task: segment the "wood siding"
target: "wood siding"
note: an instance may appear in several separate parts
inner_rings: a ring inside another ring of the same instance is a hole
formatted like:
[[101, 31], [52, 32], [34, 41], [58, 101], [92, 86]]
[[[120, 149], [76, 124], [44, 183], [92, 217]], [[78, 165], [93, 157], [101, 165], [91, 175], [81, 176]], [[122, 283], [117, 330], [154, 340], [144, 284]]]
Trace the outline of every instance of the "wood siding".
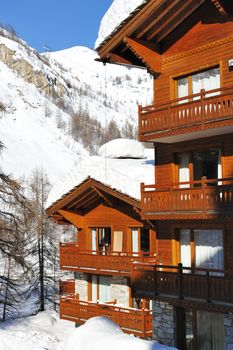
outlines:
[[[176, 31], [170, 40], [166, 41], [163, 45], [164, 54], [162, 55], [161, 66], [161, 73], [154, 83], [154, 99], [157, 104], [166, 102], [176, 97], [176, 95], [172, 87], [172, 78], [188, 74], [219, 65], [221, 72], [221, 80], [222, 88], [233, 84], [233, 75], [228, 66], [228, 60], [232, 58], [233, 46], [233, 25], [232, 18], [224, 18], [211, 6], [205, 4], [190, 18], [184, 22]], [[208, 12], [208, 20], [205, 14]]]
[[160, 185], [164, 185], [169, 184], [173, 182], [177, 182], [177, 174], [175, 160], [175, 154], [183, 152], [188, 152], [200, 150], [205, 150], [211, 148], [221, 149], [222, 155], [221, 153], [222, 167], [222, 178], [229, 178], [233, 177], [233, 135], [224, 135], [220, 137], [214, 137], [202, 139], [193, 140], [189, 142], [185, 142], [173, 144], [162, 144], [156, 145], [157, 150], [156, 151], [157, 158], [156, 161], [156, 176], [155, 183]]
[[[119, 231], [123, 231], [123, 251], [129, 252], [131, 249], [130, 227], [144, 227], [151, 228], [148, 224], [142, 222], [139, 215], [129, 207], [122, 205], [117, 209], [108, 206], [101, 204], [83, 216], [76, 213], [71, 213], [64, 211], [66, 210], [59, 211], [64, 217], [74, 223], [77, 228], [79, 229], [78, 234], [78, 242], [80, 250], [91, 250], [90, 233], [90, 229], [93, 227], [110, 227], [112, 232], [112, 241], [113, 239], [114, 232]], [[151, 247], [155, 247], [156, 234], [152, 234], [151, 237]], [[154, 232], [153, 228], [151, 232]]]

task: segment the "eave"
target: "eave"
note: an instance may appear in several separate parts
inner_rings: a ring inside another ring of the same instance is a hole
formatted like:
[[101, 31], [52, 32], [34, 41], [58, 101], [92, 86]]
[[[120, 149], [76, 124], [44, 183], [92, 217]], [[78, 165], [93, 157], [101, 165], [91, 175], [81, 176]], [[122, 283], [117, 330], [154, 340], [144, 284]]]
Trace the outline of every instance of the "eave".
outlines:
[[137, 209], [140, 210], [141, 206], [140, 201], [111, 187], [100, 182], [92, 178], [89, 177], [80, 184], [76, 186], [46, 209], [47, 215], [51, 217], [56, 217], [57, 214], [62, 215], [66, 219], [64, 215], [63, 215], [65, 210], [68, 213], [76, 213], [79, 215], [85, 215], [85, 213], [93, 208], [103, 202], [110, 207], [112, 205], [111, 198], [117, 199]]
[[[163, 53], [161, 49], [163, 40], [173, 33], [174, 30], [207, 0], [148, 0], [139, 7], [125, 20], [118, 26], [114, 32], [101, 43], [97, 49], [101, 61], [115, 63], [136, 65], [140, 65], [147, 68], [151, 73], [159, 73], [159, 64]], [[217, 7], [222, 14], [224, 10], [220, 0], [211, 0], [213, 5]], [[153, 56], [156, 55], [156, 63], [154, 68], [150, 57], [149, 50], [153, 51]]]

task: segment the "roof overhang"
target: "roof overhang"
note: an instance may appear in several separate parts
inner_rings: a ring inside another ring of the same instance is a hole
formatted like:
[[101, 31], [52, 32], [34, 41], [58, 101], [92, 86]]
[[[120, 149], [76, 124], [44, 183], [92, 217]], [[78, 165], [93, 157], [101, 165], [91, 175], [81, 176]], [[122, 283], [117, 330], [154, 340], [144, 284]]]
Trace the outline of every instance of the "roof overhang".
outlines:
[[[97, 48], [101, 61], [106, 62], [122, 64], [126, 64], [145, 67], [153, 74], [159, 74], [161, 71], [161, 56], [164, 52], [165, 48], [163, 44], [165, 39], [169, 38], [177, 27], [182, 23], [200, 7], [206, 2], [215, 7], [221, 15], [229, 15], [232, 10], [233, 5], [227, 0], [147, 0], [126, 18]], [[151, 58], [153, 55], [153, 62]]]
[[113, 206], [114, 200], [119, 200], [124, 203], [131, 206], [135, 212], [140, 211], [141, 205], [140, 201], [134, 198], [96, 180], [89, 177], [80, 184], [64, 195], [50, 206], [46, 210], [47, 215], [51, 217], [55, 222], [66, 223], [62, 221], [66, 221], [62, 213], [65, 211], [73, 214], [84, 215], [91, 210], [100, 204], [103, 203], [108, 206]]

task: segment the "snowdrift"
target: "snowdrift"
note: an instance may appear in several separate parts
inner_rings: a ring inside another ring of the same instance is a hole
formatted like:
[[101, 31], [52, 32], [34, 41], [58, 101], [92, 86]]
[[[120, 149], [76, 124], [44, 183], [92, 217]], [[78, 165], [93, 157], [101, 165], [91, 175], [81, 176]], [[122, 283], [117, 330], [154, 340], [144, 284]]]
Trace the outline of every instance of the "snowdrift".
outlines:
[[122, 139], [115, 139], [105, 144], [100, 147], [98, 152], [99, 156], [107, 158], [127, 158], [140, 159], [144, 158], [144, 148], [143, 144], [135, 140], [120, 138]]
[[65, 349], [68, 350], [120, 350], [127, 350], [131, 349], [136, 350], [165, 350], [167, 349], [174, 350], [175, 348], [168, 347], [160, 344], [154, 341], [148, 341], [137, 338], [131, 335], [126, 334], [122, 332], [119, 326], [112, 321], [107, 318], [103, 317], [94, 317], [85, 322], [85, 324], [76, 329], [70, 336], [65, 344]]

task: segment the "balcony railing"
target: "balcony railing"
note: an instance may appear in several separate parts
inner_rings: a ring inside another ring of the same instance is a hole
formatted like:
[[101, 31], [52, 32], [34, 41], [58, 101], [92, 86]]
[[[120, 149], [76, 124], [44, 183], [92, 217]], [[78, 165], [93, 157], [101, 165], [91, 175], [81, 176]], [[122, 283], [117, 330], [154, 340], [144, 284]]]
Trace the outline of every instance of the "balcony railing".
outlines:
[[106, 303], [103, 304], [83, 301], [78, 300], [74, 297], [61, 297], [60, 302], [60, 318], [78, 323], [83, 323], [87, 320], [92, 317], [99, 316], [104, 316], [109, 318], [116, 323], [121, 327], [123, 331], [142, 337], [152, 337], [152, 311], [147, 309], [139, 309], [120, 307]]
[[58, 281], [60, 282], [60, 295], [74, 295], [75, 293], [75, 281], [74, 279], [71, 279], [63, 281], [62, 280]]
[[148, 141], [181, 134], [213, 128], [231, 126], [233, 125], [233, 87], [231, 87], [205, 91], [204, 89], [199, 93], [172, 100], [167, 103], [156, 105], [156, 104], [144, 107], [139, 106], [139, 136], [141, 141]]
[[112, 275], [117, 274], [129, 275], [134, 261], [141, 262], [155, 263], [156, 259], [155, 254], [151, 253], [140, 253], [124, 252], [104, 251], [80, 250], [77, 243], [69, 244], [71, 243], [60, 243], [60, 268], [63, 269], [76, 271], [93, 273], [110, 274]]
[[142, 298], [149, 297], [153, 299], [160, 297], [171, 299], [192, 301], [218, 305], [217, 306], [231, 304], [231, 308], [233, 308], [233, 275], [224, 276], [224, 271], [211, 269], [197, 268], [183, 267], [181, 263], [176, 266], [154, 265], [152, 266], [140, 264], [136, 264], [132, 272], [131, 277], [133, 296]]
[[227, 215], [233, 215], [233, 178], [208, 180], [205, 178], [199, 181], [187, 182], [168, 184], [167, 186], [161, 185], [147, 185], [141, 184], [141, 194], [142, 216], [143, 219], [196, 219], [207, 219], [218, 218]]

